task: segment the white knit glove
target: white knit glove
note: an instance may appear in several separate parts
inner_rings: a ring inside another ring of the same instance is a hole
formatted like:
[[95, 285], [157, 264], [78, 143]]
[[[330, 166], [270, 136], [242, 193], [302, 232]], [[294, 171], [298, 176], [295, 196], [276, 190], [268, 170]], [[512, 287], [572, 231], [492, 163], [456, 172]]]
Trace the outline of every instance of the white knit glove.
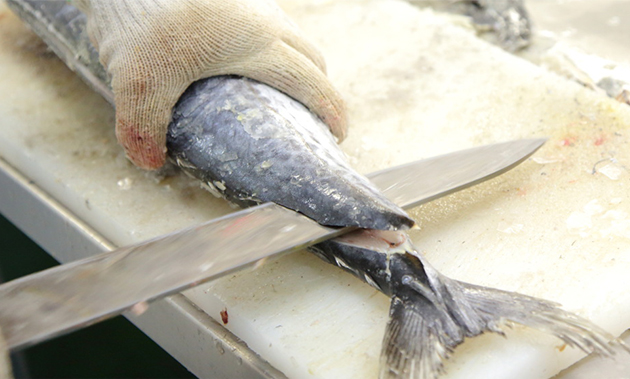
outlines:
[[153, 169], [161, 167], [165, 161], [166, 132], [173, 107], [180, 96], [191, 83], [202, 78], [218, 75], [233, 74], [247, 77], [263, 82], [284, 92], [301, 102], [328, 124], [333, 134], [341, 140], [345, 137], [346, 119], [344, 103], [325, 75], [324, 61], [317, 50], [305, 40], [297, 28], [272, 0], [75, 0], [75, 4], [88, 16], [88, 32], [100, 55], [101, 62], [111, 76], [116, 108], [116, 132], [119, 143], [124, 147], [130, 160], [140, 168]]

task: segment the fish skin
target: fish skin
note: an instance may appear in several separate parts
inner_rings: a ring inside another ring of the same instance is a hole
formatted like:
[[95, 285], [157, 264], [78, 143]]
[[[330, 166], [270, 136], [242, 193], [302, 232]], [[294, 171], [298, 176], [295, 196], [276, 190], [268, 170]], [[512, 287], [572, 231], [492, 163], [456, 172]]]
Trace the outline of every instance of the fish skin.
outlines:
[[[537, 329], [555, 336], [570, 346], [609, 357], [615, 355], [612, 345], [618, 345], [628, 351], [628, 347], [602, 329], [585, 319], [561, 309], [558, 304], [517, 293], [479, 286], [451, 279], [437, 272], [415, 248], [404, 231], [399, 232], [404, 243], [393, 244], [389, 247], [374, 248], [371, 242], [363, 243], [384, 232], [376, 231], [358, 230], [351, 239], [347, 235], [312, 246], [308, 249], [327, 262], [339, 267], [376, 288], [391, 298], [389, 317], [382, 343], [379, 378], [391, 378], [435, 379], [444, 373], [444, 364], [459, 345], [469, 338], [488, 332], [505, 335], [503, 329], [511, 322]], [[393, 241], [391, 232], [387, 235], [382, 235], [381, 239]]]
[[364, 177], [355, 172], [348, 164], [327, 126], [303, 106], [283, 93], [250, 79], [222, 76], [202, 80], [190, 86], [175, 106], [167, 137], [168, 154], [177, 165], [229, 200], [241, 206], [249, 206], [271, 201], [304, 214], [322, 225], [390, 230], [407, 229], [415, 224], [400, 207], [387, 199]]
[[[220, 182], [219, 194], [241, 204], [271, 201], [302, 212], [317, 222], [330, 225], [333, 219], [340, 226], [356, 226], [361, 228], [352, 233], [311, 246], [309, 250], [328, 262], [352, 274], [391, 298], [390, 315], [382, 345], [379, 377], [387, 378], [436, 379], [444, 370], [444, 363], [458, 345], [466, 339], [487, 332], [503, 334], [502, 327], [509, 321], [536, 328], [556, 336], [571, 346], [608, 356], [614, 354], [607, 342], [614, 338], [587, 320], [564, 311], [553, 303], [523, 295], [460, 282], [441, 275], [420, 255], [403, 229], [407, 229], [406, 217], [348, 165], [325, 124], [293, 99], [272, 88], [248, 79], [233, 77], [218, 77], [201, 80], [184, 94], [174, 109], [168, 136], [169, 155], [183, 170], [205, 182]], [[332, 184], [339, 193], [354, 194], [341, 200], [327, 191]], [[289, 179], [297, 171], [310, 178], [295, 184]], [[264, 171], [259, 169], [262, 160], [271, 164]], [[344, 213], [358, 208], [363, 211], [357, 215]], [[351, 203], [351, 207], [339, 207], [339, 201]], [[314, 211], [308, 207], [313, 201], [317, 206]], [[224, 161], [226, 153], [231, 156], [228, 164]], [[252, 120], [261, 129], [253, 130]]]
[[[441, 275], [419, 254], [404, 231], [384, 231], [360, 229], [351, 234], [313, 246], [310, 250], [330, 263], [343, 269], [376, 288], [391, 298], [390, 315], [382, 345], [379, 377], [384, 378], [435, 379], [443, 370], [443, 363], [463, 340], [488, 331], [500, 333], [503, 321], [508, 320], [533, 327], [557, 336], [568, 344], [589, 352], [610, 356], [614, 353], [607, 341], [613, 337], [588, 321], [560, 309], [556, 304], [522, 295], [463, 283]], [[377, 222], [354, 215], [345, 215], [341, 212], [320, 212], [326, 207], [335, 208], [338, 199], [327, 195], [326, 187], [316, 180], [303, 181], [296, 189], [317, 199], [315, 203], [320, 209], [311, 216], [328, 222], [351, 223], [356, 226], [386, 229], [404, 229], [410, 225], [410, 219], [398, 208], [373, 189], [370, 184], [347, 165], [325, 126], [301, 105], [288, 104], [296, 101], [268, 87], [264, 96], [242, 96], [242, 87], [227, 85], [234, 82], [246, 87], [253, 85], [251, 81], [230, 77], [205, 79], [185, 93], [173, 112], [173, 122], [169, 131], [170, 156], [186, 172], [213, 186], [215, 192], [243, 205], [265, 201], [283, 202], [289, 191], [265, 189], [274, 196], [263, 200], [259, 195], [263, 192], [252, 177], [240, 177], [242, 172], [256, 173], [261, 157], [245, 157], [245, 153], [266, 149], [265, 138], [255, 138], [246, 146], [233, 137], [238, 134], [228, 126], [245, 128], [243, 117], [254, 108], [264, 113], [263, 120], [275, 120], [272, 124], [293, 132], [302, 129], [287, 127], [286, 120], [311, 120], [322, 125], [306, 129], [307, 134], [317, 133], [318, 143], [327, 145], [310, 151], [326, 151], [326, 162], [336, 167], [329, 175], [335, 178], [334, 185], [356, 187], [354, 191], [360, 193], [350, 204], [369, 209], [358, 215], [376, 215]], [[207, 132], [217, 134], [213, 137], [233, 144], [222, 148], [237, 152], [231, 156], [244, 158], [235, 167], [225, 166], [222, 172], [221, 165], [233, 160], [219, 159], [223, 150], [209, 149]], [[274, 146], [270, 150], [276, 154], [270, 167], [287, 161], [293, 169], [281, 169], [274, 180], [281, 180], [283, 174], [294, 172], [291, 155], [282, 160], [284, 147]], [[88, 78], [95, 89], [106, 88], [106, 78], [97, 74], [97, 62], [88, 61], [87, 66], [93, 76]], [[71, 14], [53, 7], [54, 1], [8, 0], [9, 4], [21, 3], [54, 8], [57, 14]], [[71, 20], [70, 35], [86, 36], [79, 17]], [[297, 211], [309, 209], [310, 196], [294, 196]], [[204, 129], [210, 118], [222, 123], [221, 127]], [[65, 23], [53, 20], [46, 31]], [[225, 99], [239, 98], [226, 109]], [[273, 187], [285, 186], [286, 182], [272, 182]], [[59, 38], [53, 32], [49, 38]], [[316, 187], [309, 190], [304, 185]], [[277, 133], [271, 130], [268, 135]]]

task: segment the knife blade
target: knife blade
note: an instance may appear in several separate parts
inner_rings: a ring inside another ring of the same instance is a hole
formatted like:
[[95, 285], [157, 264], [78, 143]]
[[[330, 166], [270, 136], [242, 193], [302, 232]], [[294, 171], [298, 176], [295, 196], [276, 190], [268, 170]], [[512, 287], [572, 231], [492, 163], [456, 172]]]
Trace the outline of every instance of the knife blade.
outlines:
[[[304, 216], [275, 204], [268, 203], [225, 216], [200, 225], [134, 245], [59, 266], [0, 285], [0, 324], [9, 349], [23, 348], [92, 324], [123, 312], [138, 304], [167, 296], [253, 264], [273, 255], [292, 252], [352, 230], [352, 228], [333, 228], [322, 226]], [[384, 170], [368, 176], [386, 195], [404, 208], [409, 208], [465, 188], [496, 176], [514, 167], [531, 155], [544, 143], [545, 139], [529, 139], [479, 147], [431, 158]]]

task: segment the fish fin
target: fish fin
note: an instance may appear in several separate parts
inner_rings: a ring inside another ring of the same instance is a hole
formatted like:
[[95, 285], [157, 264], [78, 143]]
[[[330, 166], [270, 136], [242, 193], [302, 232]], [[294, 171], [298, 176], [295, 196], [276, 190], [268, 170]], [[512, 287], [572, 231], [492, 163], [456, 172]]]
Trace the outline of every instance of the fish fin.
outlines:
[[454, 346], [446, 340], [447, 336], [442, 332], [440, 320], [428, 317], [420, 310], [398, 297], [393, 296], [390, 310], [390, 318], [386, 330], [382, 346], [379, 378], [384, 379], [404, 378], [425, 379], [432, 379], [444, 371], [443, 363], [450, 355]]
[[[559, 308], [558, 304], [524, 295], [470, 284], [450, 279], [438, 273], [419, 255], [397, 255], [389, 265], [394, 276], [398, 265], [393, 261], [398, 260], [412, 262], [405, 265], [404, 274], [400, 276], [399, 286], [394, 290], [390, 311], [390, 317], [385, 334], [381, 353], [380, 378], [434, 379], [444, 371], [443, 363], [466, 337], [473, 337], [487, 331], [504, 334], [502, 328], [509, 322], [521, 324], [554, 335], [570, 346], [574, 346], [588, 353], [594, 352], [609, 357], [615, 354], [614, 344], [629, 350], [625, 344], [589, 321]], [[409, 267], [423, 270], [417, 275], [410, 275]]]
[[615, 355], [614, 345], [618, 345], [630, 353], [629, 347], [595, 324], [573, 313], [561, 309], [559, 304], [516, 293], [479, 286], [461, 282], [456, 282], [461, 289], [464, 300], [475, 315], [470, 319], [477, 318], [473, 322], [486, 330], [503, 334], [500, 327], [508, 321], [530, 327], [555, 336], [570, 346], [578, 348], [587, 353], [594, 353], [608, 357]]

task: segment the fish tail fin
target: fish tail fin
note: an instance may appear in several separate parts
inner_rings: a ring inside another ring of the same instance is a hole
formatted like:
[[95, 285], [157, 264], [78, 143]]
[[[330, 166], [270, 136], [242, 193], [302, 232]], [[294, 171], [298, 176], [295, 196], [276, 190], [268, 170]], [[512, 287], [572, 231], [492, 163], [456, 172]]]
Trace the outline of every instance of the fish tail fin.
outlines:
[[524, 295], [469, 284], [450, 279], [438, 273], [418, 254], [395, 254], [389, 259], [393, 277], [398, 284], [394, 286], [390, 311], [390, 317], [385, 333], [381, 355], [380, 378], [397, 378], [434, 379], [444, 371], [443, 363], [466, 337], [472, 337], [488, 331], [503, 334], [502, 327], [508, 321], [531, 327], [556, 336], [568, 345], [576, 347], [588, 353], [593, 352], [610, 357], [616, 353], [612, 345], [617, 344], [628, 350], [626, 345], [589, 321], [559, 308], [558, 304]]

